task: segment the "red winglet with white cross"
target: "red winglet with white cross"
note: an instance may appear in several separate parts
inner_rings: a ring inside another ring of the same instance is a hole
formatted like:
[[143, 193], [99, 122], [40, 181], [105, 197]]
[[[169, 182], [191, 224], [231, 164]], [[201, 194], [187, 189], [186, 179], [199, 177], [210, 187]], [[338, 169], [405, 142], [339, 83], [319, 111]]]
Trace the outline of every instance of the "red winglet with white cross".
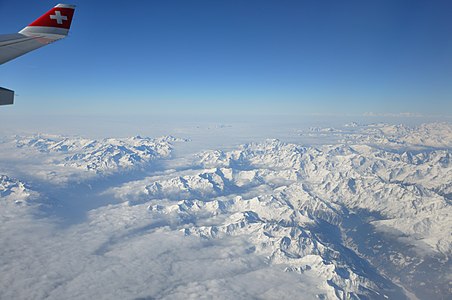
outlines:
[[53, 8], [29, 25], [27, 26], [34, 26], [55, 27], [69, 29], [71, 24], [74, 11], [74, 6], [70, 5], [59, 4]]
[[46, 13], [37, 19], [21, 31], [20, 33], [28, 35], [33, 34], [46, 34], [67, 35], [69, 29], [71, 24], [74, 13], [75, 7], [74, 5], [62, 4], [58, 4]]

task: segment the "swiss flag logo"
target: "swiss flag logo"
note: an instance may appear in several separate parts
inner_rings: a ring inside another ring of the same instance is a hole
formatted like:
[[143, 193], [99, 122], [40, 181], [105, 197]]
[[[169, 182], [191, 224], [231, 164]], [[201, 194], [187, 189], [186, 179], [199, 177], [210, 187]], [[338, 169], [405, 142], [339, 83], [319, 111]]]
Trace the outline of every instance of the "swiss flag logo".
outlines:
[[53, 8], [45, 14], [29, 25], [30, 26], [34, 26], [53, 27], [60, 28], [69, 29], [72, 21], [72, 18], [74, 13], [74, 9], [70, 8], [56, 7]]

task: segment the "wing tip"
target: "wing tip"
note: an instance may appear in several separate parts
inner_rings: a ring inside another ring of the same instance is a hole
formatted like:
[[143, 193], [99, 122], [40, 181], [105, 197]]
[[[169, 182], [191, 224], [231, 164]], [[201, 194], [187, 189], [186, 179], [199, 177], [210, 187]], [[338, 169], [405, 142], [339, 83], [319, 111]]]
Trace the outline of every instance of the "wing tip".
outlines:
[[75, 9], [76, 7], [76, 5], [68, 4], [58, 4], [54, 7], [63, 8]]

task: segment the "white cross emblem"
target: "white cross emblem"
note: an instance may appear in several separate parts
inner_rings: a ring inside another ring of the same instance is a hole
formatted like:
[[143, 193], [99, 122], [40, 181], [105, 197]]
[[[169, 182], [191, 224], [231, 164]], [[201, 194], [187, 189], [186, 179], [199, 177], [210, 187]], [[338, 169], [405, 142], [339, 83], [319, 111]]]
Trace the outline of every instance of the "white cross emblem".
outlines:
[[50, 15], [50, 19], [57, 20], [58, 25], [59, 24], [63, 24], [64, 23], [62, 22], [67, 20], [67, 16], [61, 15], [61, 12], [59, 11], [55, 11], [55, 15]]

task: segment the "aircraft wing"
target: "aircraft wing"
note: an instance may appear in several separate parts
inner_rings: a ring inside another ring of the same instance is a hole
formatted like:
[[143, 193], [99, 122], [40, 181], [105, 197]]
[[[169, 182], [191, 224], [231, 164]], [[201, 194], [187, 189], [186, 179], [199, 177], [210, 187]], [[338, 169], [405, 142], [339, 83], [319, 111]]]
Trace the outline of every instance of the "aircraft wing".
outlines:
[[[0, 64], [5, 63], [17, 57], [61, 39], [67, 36], [72, 20], [75, 8], [75, 5], [58, 4], [46, 13], [29, 25], [17, 33], [13, 34], [0, 35]], [[8, 89], [0, 88], [0, 105], [13, 104], [14, 92]]]

